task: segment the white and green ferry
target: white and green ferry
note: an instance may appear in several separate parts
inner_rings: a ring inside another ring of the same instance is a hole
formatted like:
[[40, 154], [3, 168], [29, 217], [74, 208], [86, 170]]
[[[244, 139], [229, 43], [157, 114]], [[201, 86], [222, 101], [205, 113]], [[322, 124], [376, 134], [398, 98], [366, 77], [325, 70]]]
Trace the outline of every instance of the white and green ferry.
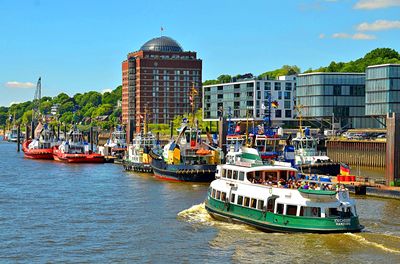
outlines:
[[[349, 192], [345, 189], [336, 189], [331, 182], [315, 181], [301, 182], [297, 177], [297, 170], [283, 163], [277, 162], [273, 165], [267, 165], [263, 164], [256, 149], [242, 148], [242, 152], [228, 153], [227, 158], [227, 164], [218, 166], [215, 180], [210, 185], [205, 203], [205, 207], [211, 216], [217, 219], [248, 224], [264, 231], [283, 232], [307, 232], [324, 233], [347, 232], [359, 232], [364, 228], [359, 222], [356, 209], [355, 201], [349, 198]], [[290, 182], [292, 186], [283, 186], [282, 182]], [[300, 184], [305, 186], [299, 188]]]

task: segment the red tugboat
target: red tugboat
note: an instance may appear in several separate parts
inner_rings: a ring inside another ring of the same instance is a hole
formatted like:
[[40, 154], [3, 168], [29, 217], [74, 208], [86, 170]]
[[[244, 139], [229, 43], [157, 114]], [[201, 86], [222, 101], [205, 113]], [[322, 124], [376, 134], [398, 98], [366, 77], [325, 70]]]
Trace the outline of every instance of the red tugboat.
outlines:
[[48, 127], [46, 123], [43, 127], [40, 122], [36, 129], [37, 133], [34, 133], [38, 136], [34, 139], [29, 139], [24, 141], [22, 145], [22, 149], [26, 158], [36, 159], [40, 159], [53, 160], [53, 147], [57, 145], [57, 141], [54, 137], [54, 133]]
[[89, 144], [84, 141], [82, 133], [75, 127], [69, 134], [67, 141], [63, 141], [59, 147], [53, 147], [53, 156], [54, 160], [62, 162], [71, 163], [104, 163], [105, 161], [104, 156], [100, 154], [95, 153], [91, 150], [89, 150]]

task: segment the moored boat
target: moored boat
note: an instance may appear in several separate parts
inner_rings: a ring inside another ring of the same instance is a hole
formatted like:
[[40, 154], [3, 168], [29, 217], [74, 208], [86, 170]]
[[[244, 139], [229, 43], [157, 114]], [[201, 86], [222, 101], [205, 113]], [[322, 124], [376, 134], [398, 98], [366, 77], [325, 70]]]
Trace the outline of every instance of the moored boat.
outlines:
[[77, 129], [75, 128], [69, 133], [68, 140], [64, 141], [57, 147], [53, 147], [53, 156], [54, 160], [62, 162], [71, 163], [104, 163], [105, 161], [104, 156], [100, 154], [96, 153], [89, 149], [89, 144], [83, 140], [83, 134]]
[[130, 170], [138, 172], [152, 172], [152, 168], [150, 164], [150, 152], [152, 148], [156, 147], [156, 139], [154, 135], [150, 132], [146, 133], [137, 134], [133, 140], [132, 144], [129, 145], [127, 155], [123, 162], [124, 169], [130, 171]]
[[359, 222], [357, 214], [355, 201], [349, 198], [349, 191], [343, 188], [336, 189], [331, 182], [321, 181], [299, 181], [296, 169], [284, 164], [276, 165], [272, 164], [268, 165], [263, 164], [261, 158], [256, 154], [254, 149], [245, 149], [240, 153], [228, 153], [227, 164], [218, 166], [216, 178], [210, 185], [205, 203], [205, 207], [211, 216], [217, 219], [228, 221], [248, 224], [264, 231], [283, 232], [305, 232], [326, 233], [349, 232], [359, 232], [363, 227]]
[[125, 156], [127, 150], [126, 133], [122, 128], [123, 127], [118, 126], [115, 131], [112, 132], [110, 137], [104, 145], [105, 146], [99, 146], [98, 150], [98, 154], [99, 153], [109, 159], [112, 159], [113, 162], [121, 162]]
[[57, 140], [54, 138], [54, 134], [48, 127], [46, 123], [43, 127], [40, 122], [36, 129], [37, 133], [34, 133], [38, 136], [36, 138], [32, 139], [25, 140], [22, 145], [22, 149], [26, 158], [37, 159], [44, 159], [53, 160], [53, 147], [57, 146], [58, 144]]

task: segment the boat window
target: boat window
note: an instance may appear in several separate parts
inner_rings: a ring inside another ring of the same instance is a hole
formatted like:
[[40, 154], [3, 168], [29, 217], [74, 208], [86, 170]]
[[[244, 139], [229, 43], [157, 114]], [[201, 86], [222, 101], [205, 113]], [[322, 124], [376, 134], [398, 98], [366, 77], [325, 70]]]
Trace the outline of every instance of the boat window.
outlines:
[[280, 178], [282, 178], [286, 180], [288, 180], [287, 171], [281, 171], [280, 174]]
[[230, 179], [232, 178], [232, 170], [227, 170], [227, 178]]
[[238, 172], [237, 171], [233, 171], [233, 179], [236, 180], [237, 180], [238, 176]]
[[212, 191], [212, 197], [215, 198], [216, 196], [216, 190], [214, 188]]
[[335, 217], [339, 216], [339, 212], [337, 208], [327, 208], [327, 215], [325, 216], [330, 217]]
[[253, 183], [254, 181], [254, 172], [249, 172], [248, 171], [247, 176], [248, 181]]
[[249, 207], [250, 202], [250, 198], [248, 197], [244, 197], [244, 206]]
[[264, 200], [258, 200], [258, 204], [257, 209], [262, 210], [263, 210], [264, 204]]
[[221, 193], [222, 192], [218, 191], [217, 190], [216, 199], [220, 199], [220, 195]]
[[266, 181], [273, 183], [276, 183], [277, 181], [277, 172], [273, 172], [270, 171], [266, 172]]
[[226, 177], [226, 170], [225, 169], [221, 169], [221, 177], [224, 178]]
[[231, 198], [230, 202], [233, 203], [235, 202], [235, 194], [231, 194]]
[[267, 202], [267, 212], [274, 212], [275, 200], [274, 198], [269, 198]]
[[221, 194], [221, 200], [224, 201], [226, 200], [226, 194], [227, 193], [223, 192]]
[[277, 206], [276, 214], [283, 214], [284, 208], [284, 204], [282, 204], [278, 203]]
[[261, 181], [261, 171], [256, 171], [255, 174], [255, 182], [257, 183], [261, 183], [262, 179]]
[[317, 207], [304, 207], [302, 206], [300, 210], [300, 216], [311, 217], [321, 217], [321, 208]]
[[237, 204], [240, 205], [244, 204], [243, 203], [243, 196], [240, 196], [239, 194]]
[[292, 215], [296, 216], [297, 210], [297, 206], [293, 205], [288, 205], [287, 204], [286, 215]]
[[244, 181], [244, 172], [240, 171], [239, 174], [239, 179], [240, 181]]
[[257, 199], [252, 198], [251, 200], [250, 207], [252, 208], [256, 208], [257, 200]]

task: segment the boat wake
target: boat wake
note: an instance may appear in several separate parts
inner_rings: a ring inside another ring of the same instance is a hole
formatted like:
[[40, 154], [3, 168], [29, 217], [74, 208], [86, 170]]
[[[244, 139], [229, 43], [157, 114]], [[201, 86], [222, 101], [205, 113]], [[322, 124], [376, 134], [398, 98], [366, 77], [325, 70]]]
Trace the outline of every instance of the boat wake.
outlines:
[[234, 224], [226, 222], [216, 220], [210, 216], [205, 208], [205, 203], [194, 205], [189, 208], [182, 211], [177, 214], [177, 218], [192, 224], [197, 224], [205, 226], [212, 226], [220, 228], [228, 229], [233, 230], [246, 230], [251, 231], [255, 230], [251, 227], [243, 224]]
[[362, 244], [375, 247], [387, 252], [391, 253], [400, 254], [400, 250], [387, 247], [388, 246], [379, 243], [367, 240], [366, 238], [361, 235], [350, 233], [346, 233], [346, 235], [347, 235], [358, 242]]

